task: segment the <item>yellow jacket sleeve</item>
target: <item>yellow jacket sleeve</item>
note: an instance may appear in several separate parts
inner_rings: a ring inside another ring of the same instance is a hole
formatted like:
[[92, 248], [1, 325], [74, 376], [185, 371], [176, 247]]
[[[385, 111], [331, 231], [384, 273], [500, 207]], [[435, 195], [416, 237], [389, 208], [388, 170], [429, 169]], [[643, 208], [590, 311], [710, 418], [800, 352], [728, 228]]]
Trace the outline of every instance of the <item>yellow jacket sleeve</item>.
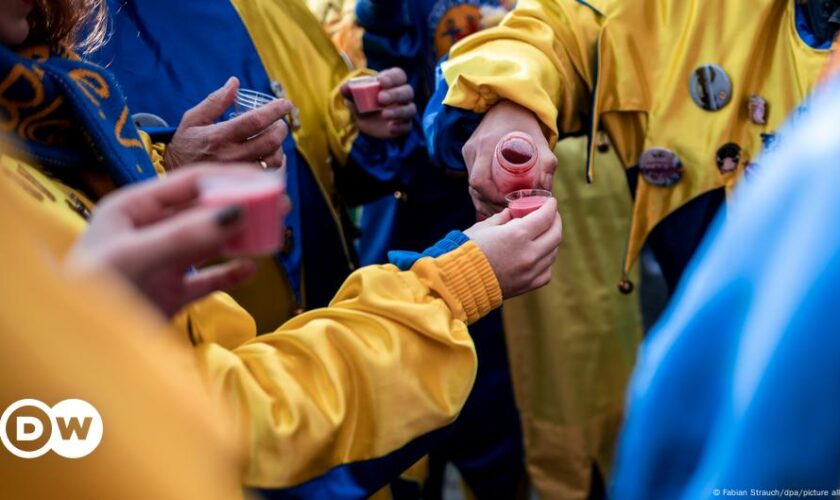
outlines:
[[598, 11], [584, 2], [573, 0], [520, 0], [515, 8], [497, 27], [481, 31], [461, 41], [452, 48], [449, 61], [443, 64], [444, 76], [450, 88], [444, 104], [483, 114], [499, 100], [506, 99], [533, 111], [541, 122], [552, 145], [558, 136], [558, 125], [565, 134], [584, 130], [581, 116], [588, 113], [588, 105], [596, 76], [596, 51], [602, 17]]
[[193, 305], [180, 320], [187, 325], [215, 396], [233, 401], [250, 444], [245, 479], [247, 486], [274, 488], [293, 487], [345, 464], [383, 457], [421, 436], [447, 425], [457, 416], [471, 389], [477, 366], [474, 347], [466, 326], [501, 304], [501, 291], [491, 268], [478, 246], [470, 242], [438, 259], [424, 258], [405, 273], [390, 265], [365, 267], [349, 277], [328, 308], [310, 311], [291, 320], [274, 332], [257, 337], [253, 324], [235, 303], [218, 296]]

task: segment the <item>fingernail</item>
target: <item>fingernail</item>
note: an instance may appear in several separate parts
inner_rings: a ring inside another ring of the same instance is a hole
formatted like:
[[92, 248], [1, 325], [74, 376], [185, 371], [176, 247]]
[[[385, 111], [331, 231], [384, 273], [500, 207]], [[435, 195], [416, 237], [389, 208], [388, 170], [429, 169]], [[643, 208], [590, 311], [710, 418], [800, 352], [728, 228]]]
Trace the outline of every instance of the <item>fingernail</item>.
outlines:
[[220, 210], [216, 215], [216, 223], [222, 227], [229, 227], [241, 220], [243, 213], [243, 208], [238, 205], [233, 205]]

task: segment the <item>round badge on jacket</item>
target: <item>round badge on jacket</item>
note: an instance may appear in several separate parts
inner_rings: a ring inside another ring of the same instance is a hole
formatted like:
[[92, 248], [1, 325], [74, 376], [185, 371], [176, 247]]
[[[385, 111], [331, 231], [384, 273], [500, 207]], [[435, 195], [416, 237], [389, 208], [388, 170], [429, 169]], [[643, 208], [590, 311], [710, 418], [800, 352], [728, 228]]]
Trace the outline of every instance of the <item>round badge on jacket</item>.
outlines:
[[727, 143], [719, 148], [716, 155], [716, 162], [720, 172], [725, 174], [736, 171], [741, 159], [741, 147], [733, 143]]
[[683, 168], [678, 156], [674, 152], [664, 148], [655, 147], [644, 151], [640, 157], [639, 162], [640, 173], [647, 182], [653, 185], [663, 187], [668, 187], [673, 185], [680, 181], [683, 175]]
[[690, 86], [690, 94], [694, 102], [703, 109], [709, 111], [715, 111], [719, 110], [728, 104], [732, 97], [732, 84], [728, 75], [720, 66], [714, 65], [703, 65], [698, 68], [692, 73], [689, 84]]

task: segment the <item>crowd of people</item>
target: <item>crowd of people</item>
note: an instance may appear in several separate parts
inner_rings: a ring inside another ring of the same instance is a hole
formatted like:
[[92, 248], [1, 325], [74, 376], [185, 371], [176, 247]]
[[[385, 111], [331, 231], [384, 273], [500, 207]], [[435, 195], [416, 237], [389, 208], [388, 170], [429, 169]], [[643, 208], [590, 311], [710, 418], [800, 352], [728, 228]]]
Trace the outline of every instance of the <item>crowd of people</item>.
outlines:
[[[99, 410], [105, 431], [97, 450], [74, 461], [54, 454], [27, 460], [0, 447], [0, 498], [442, 498], [449, 463], [460, 473], [465, 497], [484, 499], [655, 499], [794, 495], [840, 496], [840, 430], [835, 413], [840, 396], [840, 348], [831, 325], [840, 267], [840, 230], [832, 226], [840, 201], [840, 56], [835, 56], [840, 0], [705, 0], [0, 0], [0, 229], [0, 411], [18, 401], [82, 399]], [[668, 290], [667, 307], [654, 327], [643, 333], [640, 298], [650, 286], [652, 263]], [[10, 419], [2, 439], [17, 429]]]

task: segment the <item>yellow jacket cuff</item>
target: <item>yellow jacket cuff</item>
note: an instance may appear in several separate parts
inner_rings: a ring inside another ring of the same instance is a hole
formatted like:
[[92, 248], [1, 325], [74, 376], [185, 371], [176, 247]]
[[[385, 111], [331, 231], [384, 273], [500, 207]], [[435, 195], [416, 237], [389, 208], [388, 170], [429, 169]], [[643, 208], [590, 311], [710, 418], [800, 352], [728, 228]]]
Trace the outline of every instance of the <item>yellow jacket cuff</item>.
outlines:
[[436, 264], [440, 267], [442, 281], [453, 296], [447, 300], [454, 314], [469, 324], [476, 322], [484, 316], [501, 305], [503, 300], [501, 289], [495, 273], [480, 248], [474, 242], [468, 242], [455, 250], [435, 259]]

